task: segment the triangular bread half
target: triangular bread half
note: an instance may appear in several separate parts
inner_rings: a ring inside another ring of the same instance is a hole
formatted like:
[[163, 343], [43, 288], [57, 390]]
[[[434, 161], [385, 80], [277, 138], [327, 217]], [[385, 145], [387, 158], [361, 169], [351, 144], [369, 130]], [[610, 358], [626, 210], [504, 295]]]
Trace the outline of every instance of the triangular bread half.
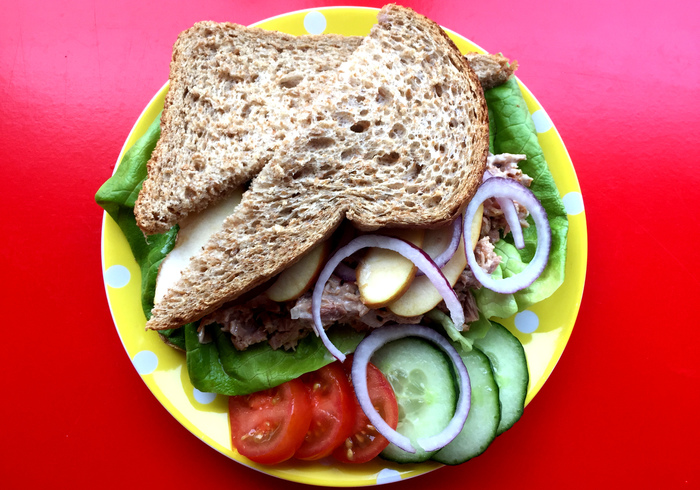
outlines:
[[481, 85], [465, 58], [437, 24], [411, 10], [390, 4], [380, 11], [377, 24], [345, 63], [335, 71], [325, 73], [324, 91], [319, 93], [311, 110], [312, 123], [278, 151], [256, 177], [237, 208], [184, 271], [176, 285], [155, 306], [146, 328], [161, 329], [178, 327], [201, 318], [289, 267], [333, 232], [345, 217], [363, 231], [387, 227], [433, 227], [450, 221], [462, 211], [481, 182], [488, 152], [488, 113]]
[[297, 36], [227, 23], [207, 22], [199, 22], [179, 35], [173, 48], [169, 87], [161, 119], [161, 136], [148, 164], [148, 174], [135, 206], [136, 222], [145, 234], [162, 233], [191, 214], [202, 210], [257, 174], [264, 165], [295, 129], [309, 123], [300, 116], [299, 109], [306, 110], [318, 93], [318, 78], [327, 70], [335, 71], [359, 45], [362, 38], [333, 35]]

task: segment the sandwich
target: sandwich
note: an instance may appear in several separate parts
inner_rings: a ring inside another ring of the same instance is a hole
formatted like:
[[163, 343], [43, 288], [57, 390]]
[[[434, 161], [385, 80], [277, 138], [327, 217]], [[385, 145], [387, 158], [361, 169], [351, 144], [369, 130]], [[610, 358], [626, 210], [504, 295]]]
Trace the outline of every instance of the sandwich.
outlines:
[[438, 25], [409, 10], [393, 6], [380, 12], [377, 25], [337, 70], [327, 72], [306, 118], [309, 122], [288, 145], [272, 155], [246, 191], [239, 206], [184, 271], [180, 279], [153, 309], [146, 328], [158, 330], [175, 328], [200, 319], [282, 272], [330, 236], [345, 219], [364, 232], [381, 228], [438, 227], [455, 219], [480, 185], [488, 153], [488, 112], [481, 85], [466, 59]]

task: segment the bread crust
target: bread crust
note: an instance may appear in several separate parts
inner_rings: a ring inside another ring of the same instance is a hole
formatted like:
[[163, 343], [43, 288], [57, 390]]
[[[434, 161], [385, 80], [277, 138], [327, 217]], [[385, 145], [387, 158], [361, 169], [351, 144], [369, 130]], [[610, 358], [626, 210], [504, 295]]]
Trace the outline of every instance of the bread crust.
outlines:
[[384, 227], [437, 227], [455, 218], [466, 206], [482, 180], [488, 153], [488, 112], [480, 81], [458, 49], [437, 24], [409, 9], [390, 4], [381, 10], [378, 23], [339, 70], [323, 73], [323, 91], [319, 93], [308, 113], [312, 123], [273, 155], [254, 180], [235, 211], [184, 272], [180, 280], [154, 308], [147, 329], [174, 328], [199, 319], [290, 266], [321, 241], [327, 239], [344, 218], [362, 230], [374, 230]]

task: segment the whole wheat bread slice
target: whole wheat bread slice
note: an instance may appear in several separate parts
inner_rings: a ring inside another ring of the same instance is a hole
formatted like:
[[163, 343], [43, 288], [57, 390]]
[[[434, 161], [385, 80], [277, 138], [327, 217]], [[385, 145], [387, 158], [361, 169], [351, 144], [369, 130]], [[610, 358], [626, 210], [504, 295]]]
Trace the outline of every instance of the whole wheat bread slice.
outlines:
[[320, 92], [308, 114], [312, 123], [274, 155], [252, 183], [236, 210], [185, 270], [179, 281], [154, 308], [147, 329], [174, 328], [203, 317], [290, 266], [318, 243], [327, 238], [345, 217], [361, 229], [374, 230], [383, 227], [432, 227], [452, 220], [466, 205], [481, 181], [488, 152], [488, 113], [481, 85], [468, 63], [438, 25], [411, 10], [389, 4], [379, 13], [378, 23], [339, 70], [325, 73], [324, 91]]
[[308, 106], [317, 94], [319, 75], [328, 70], [335, 71], [360, 43], [362, 38], [336, 35], [297, 36], [227, 23], [201, 22], [180, 34], [174, 46], [170, 70], [170, 79], [161, 120], [161, 136], [148, 164], [148, 176], [138, 197], [134, 210], [138, 226], [147, 234], [162, 233], [188, 215], [203, 209], [258, 173], [294, 129], [309, 123], [298, 116], [298, 108]]

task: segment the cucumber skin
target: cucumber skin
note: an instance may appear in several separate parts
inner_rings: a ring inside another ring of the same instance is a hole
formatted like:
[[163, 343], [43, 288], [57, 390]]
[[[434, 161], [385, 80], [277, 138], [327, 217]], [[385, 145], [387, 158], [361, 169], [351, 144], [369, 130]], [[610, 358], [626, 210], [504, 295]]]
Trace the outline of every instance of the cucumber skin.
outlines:
[[[445, 375], [452, 389], [452, 393], [434, 391], [432, 398], [440, 400], [440, 408], [444, 407], [446, 402], [450, 408], [444, 412], [444, 427], [449, 422], [455, 409], [458, 393], [458, 387], [451, 362], [442, 350], [425, 340], [413, 337], [407, 337], [390, 343], [383, 347], [373, 356], [372, 361], [385, 375], [391, 383], [393, 369], [402, 365], [418, 368], [423, 364], [434, 370], [442, 370], [437, 364], [443, 364]], [[426, 452], [417, 445], [415, 434], [403, 433], [400, 426], [396, 429], [401, 433], [411, 438], [413, 444], [416, 449], [416, 453], [409, 453], [391, 444], [379, 455], [384, 459], [402, 464], [423, 462], [429, 460], [436, 451]], [[430, 388], [435, 388], [437, 375], [433, 378], [428, 378]], [[394, 388], [398, 399], [402, 395]], [[420, 434], [418, 438], [432, 434]]]
[[524, 349], [520, 341], [505, 327], [493, 321], [491, 327], [485, 337], [475, 341], [474, 345], [488, 357], [493, 369], [495, 379], [500, 391], [499, 396], [501, 404], [501, 422], [498, 429], [499, 435], [513, 426], [522, 416], [529, 383], [529, 373]]
[[463, 463], [483, 453], [497, 436], [497, 429], [500, 422], [500, 403], [498, 395], [498, 386], [494, 378], [489, 358], [475, 347], [471, 352], [466, 353], [458, 348], [460, 354], [464, 361], [470, 376], [472, 391], [471, 407], [469, 415], [463, 429], [457, 437], [446, 446], [435, 453], [431, 459], [446, 465], [455, 465]]

